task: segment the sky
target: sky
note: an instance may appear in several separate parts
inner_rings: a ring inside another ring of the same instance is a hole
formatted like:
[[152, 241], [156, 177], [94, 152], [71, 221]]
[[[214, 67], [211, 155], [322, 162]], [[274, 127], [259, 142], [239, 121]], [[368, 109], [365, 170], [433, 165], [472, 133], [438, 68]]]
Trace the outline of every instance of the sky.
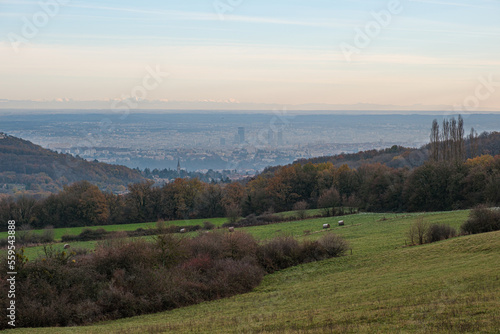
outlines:
[[216, 0], [156, 1], [0, 0], [0, 108], [58, 106], [70, 108], [93, 106], [114, 108], [117, 104], [134, 108], [201, 108], [213, 106], [238, 109], [289, 106], [317, 109], [339, 108], [346, 109], [370, 108], [412, 110], [453, 108], [470, 112], [500, 109], [500, 0], [301, 0]]

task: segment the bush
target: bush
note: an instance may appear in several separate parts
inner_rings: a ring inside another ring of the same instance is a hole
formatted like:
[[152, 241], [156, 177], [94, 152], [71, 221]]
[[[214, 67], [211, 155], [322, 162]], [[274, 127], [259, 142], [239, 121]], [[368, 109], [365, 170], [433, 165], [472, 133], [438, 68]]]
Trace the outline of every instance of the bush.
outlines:
[[206, 222], [203, 222], [203, 229], [206, 230], [212, 230], [216, 228], [215, 224], [212, 223], [208, 221], [204, 221]]
[[294, 217], [285, 217], [273, 214], [273, 213], [266, 212], [261, 215], [257, 216], [255, 214], [251, 214], [235, 223], [224, 223], [221, 227], [239, 227], [260, 226], [287, 221], [291, 221], [295, 219]]
[[[232, 233], [219, 231], [204, 233], [192, 239], [184, 238], [170, 234], [158, 234], [152, 243], [143, 239], [131, 241], [124, 238], [106, 239], [99, 242], [94, 252], [89, 253], [83, 250], [58, 250], [50, 246], [44, 247], [44, 257], [31, 261], [22, 261], [20, 257], [16, 284], [22, 287], [16, 295], [16, 307], [18, 314], [16, 325], [22, 327], [72, 326], [167, 310], [250, 291], [260, 283], [266, 271], [270, 272], [301, 263], [341, 255], [342, 240], [330, 234], [317, 241], [309, 241], [301, 244], [291, 237], [281, 237], [260, 246], [251, 235], [238, 231]], [[0, 275], [0, 290], [4, 291], [7, 287], [6, 270], [1, 270]], [[0, 305], [8, 302], [6, 294], [0, 294]], [[5, 259], [0, 267], [6, 269]], [[0, 330], [7, 325], [3, 321]]]
[[240, 260], [246, 257], [251, 258], [256, 258], [257, 242], [251, 235], [240, 231], [237, 231], [232, 233], [220, 232], [214, 232], [203, 234], [196, 238], [189, 240], [190, 246], [193, 257], [204, 255], [208, 255], [213, 260], [229, 258]]
[[[16, 235], [16, 242], [21, 245], [40, 244], [45, 244], [50, 243], [54, 241], [54, 232], [52, 226], [48, 226], [40, 233], [36, 233], [32, 231], [30, 225], [22, 225], [19, 231]], [[0, 239], [0, 247], [4, 247], [8, 245], [8, 239]]]
[[418, 245], [435, 242], [451, 238], [456, 236], [457, 234], [456, 230], [450, 226], [445, 224], [429, 224], [423, 221], [423, 217], [418, 217], [417, 221], [411, 226], [409, 231], [408, 236], [410, 240], [410, 245]]
[[300, 245], [293, 237], [278, 237], [259, 247], [257, 254], [259, 262], [264, 269], [269, 273], [298, 264], [302, 255]]
[[79, 241], [84, 241], [99, 240], [104, 239], [110, 235], [110, 232], [108, 232], [104, 229], [101, 229], [103, 228], [93, 230], [88, 228], [85, 228], [80, 234], [76, 235], [63, 235], [61, 238], [62, 242]]
[[435, 242], [451, 238], [456, 236], [457, 234], [455, 229], [448, 225], [444, 224], [431, 224], [428, 229], [426, 238], [426, 242], [429, 243]]
[[44, 228], [40, 237], [40, 241], [43, 243], [50, 243], [54, 241], [54, 233], [53, 226], [48, 226]]
[[345, 255], [345, 254], [349, 248], [349, 244], [344, 239], [337, 235], [332, 233], [328, 233], [320, 238], [318, 241], [319, 245], [322, 246], [325, 251], [328, 255], [328, 257], [337, 257]]
[[489, 232], [500, 230], [500, 210], [490, 209], [483, 205], [481, 205], [471, 210], [468, 220], [461, 226], [461, 231], [465, 234], [473, 234]]

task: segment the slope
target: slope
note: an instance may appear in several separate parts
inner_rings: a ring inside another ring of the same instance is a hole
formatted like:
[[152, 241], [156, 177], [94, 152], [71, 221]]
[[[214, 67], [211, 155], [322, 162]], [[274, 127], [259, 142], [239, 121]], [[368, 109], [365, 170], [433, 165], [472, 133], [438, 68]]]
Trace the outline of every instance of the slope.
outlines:
[[[58, 328], [58, 333], [251, 333], [317, 333], [334, 332], [367, 333], [380, 332], [445, 333], [472, 332], [495, 333], [500, 327], [500, 232], [461, 237], [433, 244], [415, 247], [402, 247], [405, 237], [401, 233], [414, 220], [414, 216], [402, 216], [373, 220], [381, 216], [367, 215], [366, 219], [345, 228], [336, 228], [335, 231], [346, 236], [353, 246], [353, 255], [299, 266], [267, 276], [262, 284], [251, 293], [163, 313], [120, 320], [86, 327]], [[455, 221], [454, 226], [466, 216], [466, 212], [438, 213], [428, 216], [429, 221]], [[55, 329], [20, 329], [13, 333], [52, 333]]]
[[0, 194], [14, 194], [19, 191], [31, 194], [50, 193], [60, 191], [64, 186], [80, 180], [86, 180], [98, 185], [102, 190], [119, 191], [125, 190], [128, 183], [141, 181], [143, 178], [138, 171], [121, 166], [89, 161], [66, 154], [60, 154], [43, 148], [28, 141], [0, 133]]

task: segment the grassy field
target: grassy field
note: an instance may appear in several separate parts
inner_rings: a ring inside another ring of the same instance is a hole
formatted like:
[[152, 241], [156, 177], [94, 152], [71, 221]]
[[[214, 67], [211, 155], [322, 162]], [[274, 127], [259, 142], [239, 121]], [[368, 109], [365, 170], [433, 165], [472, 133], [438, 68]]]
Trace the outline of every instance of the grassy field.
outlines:
[[[286, 235], [295, 237], [299, 239], [318, 239], [324, 232], [333, 231], [341, 235], [350, 241], [354, 252], [377, 252], [379, 247], [385, 247], [389, 244], [394, 245], [405, 245], [405, 233], [418, 216], [423, 215], [428, 222], [445, 223], [457, 228], [466, 220], [469, 210], [451, 212], [433, 213], [391, 214], [393, 213], [375, 214], [367, 213], [334, 217], [310, 219], [260, 226], [240, 228], [253, 235], [260, 240], [264, 240]], [[202, 224], [203, 221], [210, 221], [218, 227], [227, 221], [223, 218], [216, 218], [212, 219], [172, 221], [167, 224], [180, 226]], [[110, 231], [131, 231], [140, 227], [145, 228], [154, 227], [156, 223], [115, 225], [103, 226]], [[25, 247], [25, 255], [31, 260], [43, 255], [43, 246]], [[98, 241], [70, 242], [72, 248], [94, 249]], [[57, 242], [52, 245], [55, 249], [63, 249], [64, 243]], [[321, 227], [326, 223], [330, 224], [332, 228], [327, 231]], [[56, 229], [54, 230], [70, 230], [74, 233], [83, 228], [73, 228], [69, 229]], [[338, 226], [338, 220], [344, 220], [346, 225], [342, 227]], [[192, 232], [182, 235], [182, 237], [189, 237], [199, 232]]]
[[[85, 228], [96, 229], [102, 228], [107, 231], [133, 231], [140, 228], [146, 229], [155, 227], [157, 223], [155, 222], [149, 222], [147, 223], [111, 225], [107, 225], [87, 227], [58, 228], [53, 229], [54, 233], [54, 238], [56, 241], [60, 241], [63, 235], [79, 235]], [[174, 226], [201, 225], [207, 221], [212, 223], [216, 226], [220, 226], [229, 220], [226, 218], [207, 218], [203, 219], [198, 219], [166, 221], [165, 224], [167, 226], [176, 225]], [[314, 216], [321, 215], [321, 209], [311, 209], [306, 211], [306, 216], [310, 217]], [[277, 213], [275, 215], [286, 217], [292, 217], [296, 215], [296, 211], [290, 211]], [[8, 236], [7, 232], [0, 232], [0, 239]], [[34, 233], [42, 233], [44, 229], [39, 229], [37, 230], [33, 230]]]
[[[86, 327], [13, 330], [14, 333], [269, 333], [329, 333], [333, 332], [366, 333], [500, 333], [500, 232], [455, 238], [437, 243], [420, 246], [405, 247], [405, 233], [417, 215], [360, 214], [343, 217], [347, 225], [324, 231], [321, 227], [324, 222], [335, 222], [338, 218], [325, 218], [249, 228], [244, 229], [262, 240], [280, 234], [290, 234], [303, 238], [315, 238], [331, 231], [343, 235], [351, 244], [354, 253], [345, 257], [297, 266], [265, 277], [264, 282], [252, 292], [234, 297], [166, 312], [102, 323]], [[468, 211], [424, 214], [427, 222], [443, 222], [458, 227], [467, 217]]]
[[[93, 230], [101, 228], [107, 231], [117, 232], [118, 231], [133, 231], [140, 228], [147, 229], [156, 227], [157, 222], [148, 222], [148, 223], [109, 225], [86, 227], [60, 228], [53, 229], [55, 242], [52, 246], [56, 249], [63, 249], [64, 243], [60, 242], [63, 235], [77, 235], [82, 232], [85, 228], [89, 228]], [[198, 225], [202, 226], [205, 221], [213, 223], [217, 227], [218, 227], [227, 222], [227, 218], [209, 218], [205, 219], [180, 220], [172, 221], [166, 221], [164, 226], [177, 226]], [[29, 259], [33, 259], [43, 255], [43, 246], [33, 246], [31, 247], [25, 247], [25, 254]], [[86, 241], [84, 242], [72, 242], [70, 243], [73, 248], [77, 248], [94, 249], [98, 241]], [[312, 209], [306, 211], [306, 216], [313, 217], [311, 216], [320, 215], [320, 209]], [[291, 211], [287, 212], [277, 213], [277, 215], [288, 217], [296, 215], [296, 211]], [[0, 232], [0, 238], [7, 238], [7, 232]], [[193, 232], [185, 234], [186, 238], [198, 232]], [[42, 233], [43, 230], [33, 230], [32, 233]], [[6, 250], [0, 250], [0, 254], [6, 254]]]
[[[112, 225], [108, 225], [85, 227], [57, 228], [53, 229], [54, 233], [54, 238], [56, 241], [60, 241], [63, 235], [76, 235], [80, 234], [83, 230], [87, 228], [94, 229], [99, 229], [101, 228], [107, 231], [133, 231], [140, 228], [146, 229], [155, 227], [157, 223], [155, 222], [150, 222], [146, 223], [128, 224]], [[195, 225], [202, 225], [206, 221], [211, 222], [217, 226], [220, 226], [228, 220], [225, 218], [208, 218], [206, 219], [180, 220], [172, 221], [166, 221], [165, 224], [167, 226], [174, 225], [178, 226]], [[0, 238], [7, 238], [7, 232], [0, 232]], [[33, 230], [34, 233], [42, 233], [43, 230]]]

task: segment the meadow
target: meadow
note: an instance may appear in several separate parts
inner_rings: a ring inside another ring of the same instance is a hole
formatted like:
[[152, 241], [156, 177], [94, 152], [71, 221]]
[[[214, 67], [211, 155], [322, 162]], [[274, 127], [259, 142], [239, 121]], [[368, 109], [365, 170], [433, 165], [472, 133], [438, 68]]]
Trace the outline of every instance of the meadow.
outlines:
[[[57, 228], [53, 229], [55, 242], [51, 245], [55, 249], [62, 249], [66, 242], [61, 242], [61, 238], [65, 235], [79, 235], [83, 230], [88, 229], [94, 230], [99, 229], [103, 229], [109, 232], [132, 231], [139, 229], [151, 229], [157, 227], [157, 222], [148, 222], [146, 223], [109, 225], [94, 226], [88, 227], [79, 227]], [[202, 226], [204, 222], [211, 222], [216, 228], [219, 227], [228, 221], [226, 218], [207, 218], [205, 219], [191, 219], [167, 221], [163, 222], [165, 227], [172, 226], [177, 226], [179, 227], [193, 225], [198, 225]], [[25, 254], [29, 259], [33, 259], [43, 255], [43, 251], [44, 245], [36, 246], [24, 247]], [[91, 241], [74, 241], [69, 243], [73, 248], [94, 249], [98, 241], [93, 240]], [[321, 209], [312, 209], [306, 211], [306, 217], [311, 217], [321, 215]], [[297, 213], [294, 211], [289, 211], [287, 212], [276, 213], [277, 216], [292, 217]], [[0, 238], [7, 238], [7, 232], [0, 232]], [[32, 230], [33, 233], [40, 234], [45, 230], [39, 229], [37, 230]], [[195, 232], [184, 234], [189, 237], [197, 233]], [[5, 254], [5, 249], [0, 250], [0, 254]], [[151, 237], [140, 237], [149, 239]], [[262, 237], [266, 238], [265, 233]]]
[[[211, 333], [320, 333], [333, 332], [366, 333], [410, 332], [415, 333], [498, 333], [500, 326], [500, 232], [458, 237], [436, 243], [409, 247], [405, 246], [405, 233], [419, 214], [359, 214], [345, 217], [346, 227], [334, 226], [327, 232], [321, 228], [324, 222], [336, 223], [339, 217], [312, 219], [242, 229], [262, 240], [278, 235], [293, 235], [300, 238], [317, 238], [324, 233], [337, 233], [349, 241], [352, 248], [352, 255], [298, 266], [266, 276], [262, 284], [250, 293], [165, 312], [101, 323], [83, 327], [61, 328], [17, 329], [14, 333]], [[425, 221], [444, 223], [457, 227], [467, 219], [468, 211], [423, 213]]]

